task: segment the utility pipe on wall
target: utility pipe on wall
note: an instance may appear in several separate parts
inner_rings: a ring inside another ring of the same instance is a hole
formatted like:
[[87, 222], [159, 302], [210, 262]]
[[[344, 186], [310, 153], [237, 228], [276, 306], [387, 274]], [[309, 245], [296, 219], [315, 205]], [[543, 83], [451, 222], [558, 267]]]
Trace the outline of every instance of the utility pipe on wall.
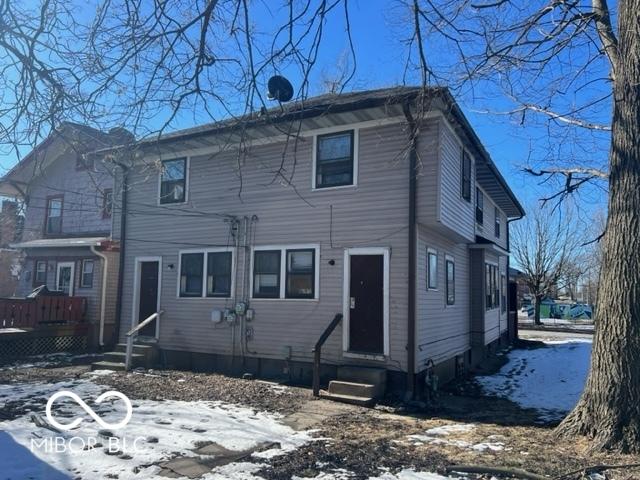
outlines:
[[[96, 250], [95, 246], [91, 244], [90, 249], [92, 253], [102, 259], [103, 263], [102, 272], [101, 295], [100, 321], [99, 332], [99, 345], [100, 347], [104, 346], [104, 330], [105, 320], [106, 298], [107, 281], [108, 271], [108, 257], [102, 253]], [[82, 270], [81, 273], [82, 276]]]

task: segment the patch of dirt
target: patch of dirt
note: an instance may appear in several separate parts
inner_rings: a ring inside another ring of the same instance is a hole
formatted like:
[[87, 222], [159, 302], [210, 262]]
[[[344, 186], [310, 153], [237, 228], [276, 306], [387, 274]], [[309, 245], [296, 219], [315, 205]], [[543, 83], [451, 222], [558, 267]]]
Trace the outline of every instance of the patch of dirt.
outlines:
[[312, 398], [309, 390], [295, 387], [287, 387], [273, 383], [259, 380], [245, 380], [212, 373], [196, 373], [170, 370], [162, 371], [155, 371], [123, 373], [117, 372], [108, 376], [99, 376], [93, 381], [111, 386], [133, 399], [166, 400], [195, 401], [201, 400], [210, 401], [221, 401], [250, 407], [259, 410], [286, 414], [294, 412], [304, 403]]

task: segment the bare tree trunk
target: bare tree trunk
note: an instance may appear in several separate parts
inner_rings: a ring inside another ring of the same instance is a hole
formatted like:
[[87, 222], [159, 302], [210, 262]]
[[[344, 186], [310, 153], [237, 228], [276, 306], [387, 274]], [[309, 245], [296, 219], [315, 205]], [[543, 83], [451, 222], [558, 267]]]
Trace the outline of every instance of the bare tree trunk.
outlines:
[[618, 57], [614, 70], [614, 107], [610, 156], [609, 215], [606, 234], [603, 240], [604, 257], [597, 297], [596, 324], [590, 372], [584, 392], [577, 406], [557, 429], [560, 434], [581, 434], [593, 439], [593, 447], [620, 450], [626, 452], [640, 452], [640, 15], [640, 0], [619, 1], [619, 29]]
[[534, 311], [534, 325], [542, 325], [541, 318], [541, 297], [536, 296], [535, 298]]

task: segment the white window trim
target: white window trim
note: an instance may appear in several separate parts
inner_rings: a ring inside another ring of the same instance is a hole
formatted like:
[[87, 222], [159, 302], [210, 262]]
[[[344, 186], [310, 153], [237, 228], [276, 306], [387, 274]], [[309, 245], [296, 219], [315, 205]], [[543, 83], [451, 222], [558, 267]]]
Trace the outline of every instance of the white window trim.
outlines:
[[[141, 256], [134, 258], [134, 285], [131, 320], [131, 329], [135, 328], [140, 322], [139, 316], [140, 286], [140, 279], [141, 271], [140, 264], [143, 262], [158, 262], [158, 290], [156, 311], [159, 312], [161, 309], [161, 304], [162, 292], [161, 288], [162, 284], [162, 256]], [[155, 322], [156, 327], [155, 338], [159, 340], [160, 324], [161, 319], [157, 318]]]
[[59, 285], [59, 281], [60, 271], [61, 267], [71, 267], [71, 274], [70, 283], [69, 296], [73, 296], [75, 292], [75, 261], [71, 261], [67, 262], [58, 262], [56, 268], [55, 286], [57, 291]]
[[[455, 258], [449, 254], [445, 254], [445, 266], [444, 270], [445, 274], [445, 308], [452, 308], [456, 306], [456, 282], [457, 278], [456, 271], [456, 266]], [[449, 304], [447, 296], [448, 292], [448, 279], [447, 262], [452, 262], [454, 267], [454, 280], [453, 284], [454, 290], [454, 300], [453, 304]]]
[[[169, 158], [159, 158], [160, 164], [161, 162], [161, 167], [158, 173], [157, 190], [157, 205], [163, 207], [170, 207], [174, 205], [183, 205], [189, 202], [190, 182], [190, 171], [191, 157], [189, 156], [182, 155]], [[185, 159], [185, 193], [183, 202], [177, 202], [161, 203], [161, 195], [162, 173], [162, 163], [174, 160], [179, 160], [183, 158]]]
[[[320, 294], [320, 244], [293, 244], [291, 245], [275, 245], [255, 246], [251, 248], [250, 263], [250, 293], [252, 301], [276, 301], [299, 302], [318, 302]], [[298, 250], [300, 249], [314, 249], [315, 253], [314, 292], [314, 298], [287, 298], [286, 295], [286, 250]], [[280, 288], [279, 297], [272, 298], [254, 297], [254, 252], [259, 251], [268, 251], [270, 250], [276, 250], [280, 251]]]
[[[439, 285], [438, 271], [439, 269], [439, 258], [438, 251], [431, 247], [427, 247], [426, 270], [426, 280], [427, 290], [430, 291], [437, 292], [439, 289], [438, 285]], [[430, 269], [429, 254], [434, 254], [436, 257], [436, 287], [430, 287], [429, 283]]]
[[[359, 133], [360, 127], [352, 126], [337, 126], [315, 132], [313, 136], [312, 149], [312, 170], [311, 187], [312, 191], [328, 191], [349, 188], [356, 188], [358, 184]], [[344, 132], [348, 132], [353, 130], [353, 183], [349, 185], [344, 185], [328, 187], [317, 187], [316, 184], [317, 176], [316, 172], [317, 162], [317, 146], [318, 136], [331, 135], [329, 134]]]
[[[176, 298], [182, 300], [228, 300], [235, 297], [236, 263], [236, 251], [235, 247], [214, 247], [210, 248], [183, 249], [178, 251], [178, 262], [176, 288]], [[207, 257], [208, 253], [220, 253], [223, 252], [231, 252], [232, 256], [231, 269], [231, 275], [230, 296], [207, 296], [207, 283], [206, 279], [207, 267]], [[204, 253], [203, 264], [203, 284], [202, 291], [200, 296], [180, 296], [180, 282], [182, 266], [182, 255], [192, 253]]]
[[[94, 286], [95, 274], [95, 268], [96, 264], [95, 260], [91, 259], [84, 259], [81, 261], [80, 278], [80, 283], [79, 281], [80, 288], [93, 288]], [[85, 271], [84, 273], [85, 263], [87, 262], [93, 262], [92, 281], [92, 285], [88, 286], [84, 284], [84, 277]]]
[[[374, 360], [384, 360], [388, 356], [390, 351], [389, 340], [389, 311], [390, 299], [389, 290], [390, 278], [389, 267], [390, 251], [388, 247], [359, 247], [357, 248], [345, 248], [344, 253], [343, 269], [344, 267], [343, 282], [343, 356], [346, 357], [367, 359]], [[353, 353], [349, 351], [350, 313], [350, 255], [383, 255], [383, 355]]]

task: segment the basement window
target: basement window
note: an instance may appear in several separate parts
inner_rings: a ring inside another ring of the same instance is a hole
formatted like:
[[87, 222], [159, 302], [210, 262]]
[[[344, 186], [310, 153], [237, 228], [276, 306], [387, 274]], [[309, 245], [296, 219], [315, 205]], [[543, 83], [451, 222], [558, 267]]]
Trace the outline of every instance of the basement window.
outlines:
[[315, 176], [314, 187], [318, 189], [323, 188], [354, 185], [354, 130], [317, 136], [316, 141], [315, 164]]

